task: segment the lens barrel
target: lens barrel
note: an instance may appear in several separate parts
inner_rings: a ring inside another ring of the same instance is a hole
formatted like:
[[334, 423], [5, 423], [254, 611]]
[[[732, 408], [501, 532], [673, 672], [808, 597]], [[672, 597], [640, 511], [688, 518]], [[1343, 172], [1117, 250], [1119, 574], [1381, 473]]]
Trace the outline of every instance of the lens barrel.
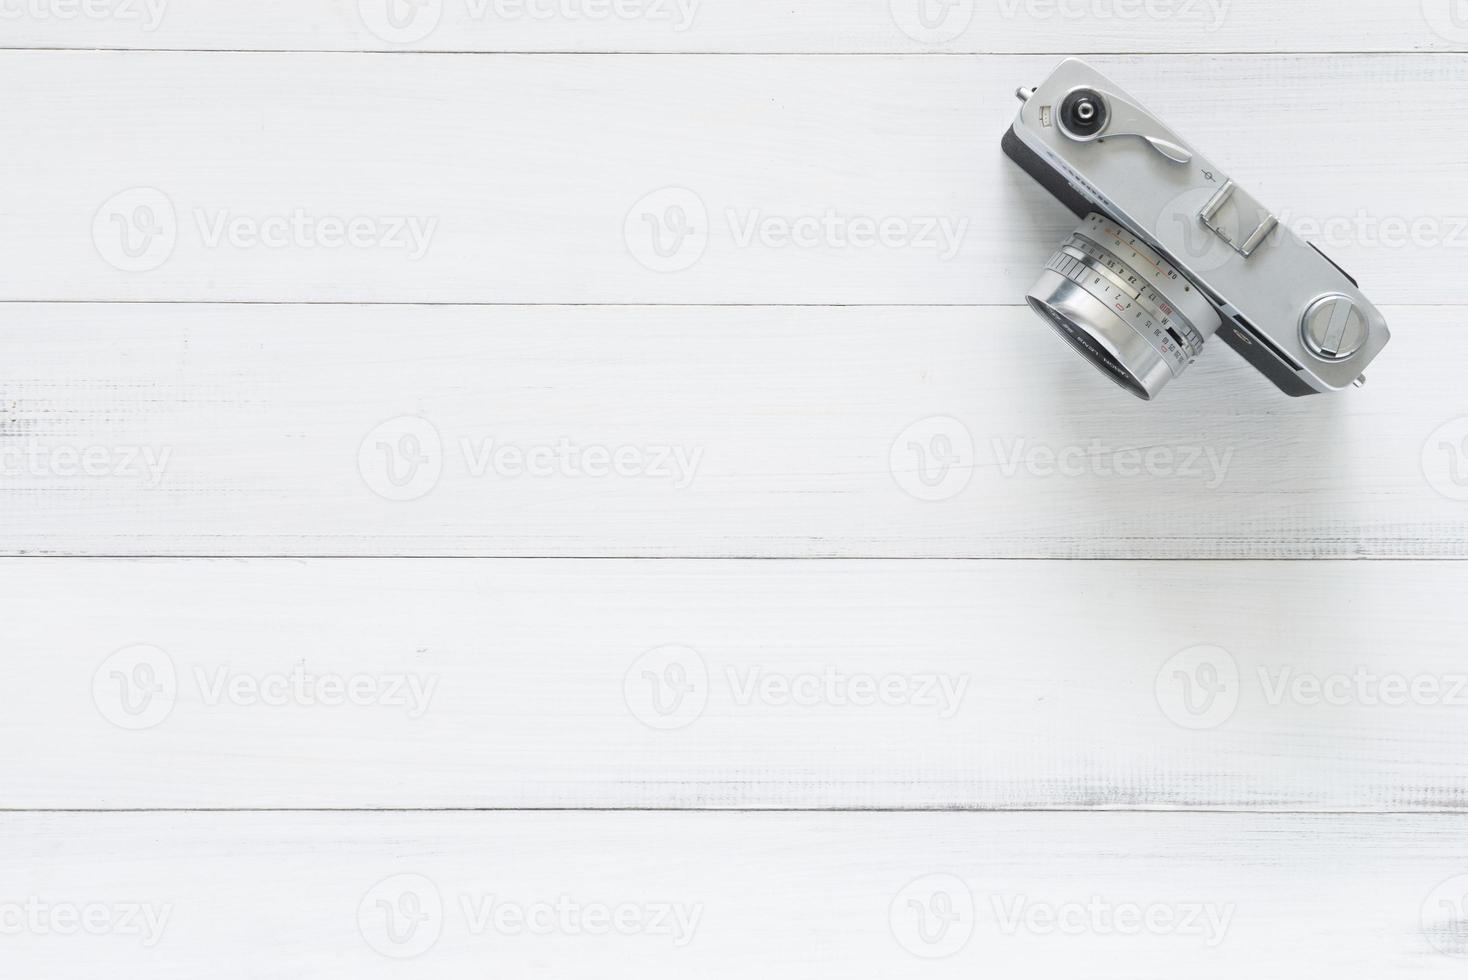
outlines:
[[1217, 312], [1198, 289], [1148, 245], [1105, 216], [1092, 213], [1051, 258], [1034, 288], [1026, 296], [1028, 303], [1078, 351], [1115, 382], [1143, 400], [1152, 400], [1168, 382], [1182, 373], [1222, 323]]

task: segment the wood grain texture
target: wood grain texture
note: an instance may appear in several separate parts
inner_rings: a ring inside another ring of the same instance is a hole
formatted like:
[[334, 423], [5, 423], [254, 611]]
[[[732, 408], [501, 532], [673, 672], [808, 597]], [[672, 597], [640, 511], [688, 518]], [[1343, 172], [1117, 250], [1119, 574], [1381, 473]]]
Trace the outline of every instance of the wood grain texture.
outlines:
[[[569, 1], [544, 18], [509, 0], [425, 0], [432, 30], [385, 26], [389, 0], [0, 0], [0, 91], [6, 92], [8, 177], [0, 188], [0, 576], [6, 654], [0, 713], [0, 974], [169, 978], [982, 976], [1460, 978], [1468, 942], [1463, 561], [1208, 561], [1235, 558], [1463, 559], [1468, 553], [1464, 142], [1458, 136], [1468, 37], [1448, 0], [1333, 4], [1318, 0], [959, 0], [956, 19], [921, 27], [911, 0], [615, 0], [626, 15]], [[1387, 311], [1397, 337], [1363, 392], [1289, 402], [1218, 344], [1154, 406], [1119, 395], [1014, 306], [1072, 219], [997, 152], [1016, 88], [1086, 50], [1148, 103], [1358, 277]], [[675, 560], [679, 558], [871, 558], [864, 561]]]
[[781, 807], [1088, 809], [1463, 810], [1468, 804], [1468, 777], [1460, 760], [1468, 718], [1468, 673], [1460, 657], [1468, 567], [1460, 563], [954, 562], [97, 561], [8, 560], [0, 565], [12, 657], [0, 735], [24, 749], [0, 759], [0, 808]]
[[[539, 303], [1014, 304], [1075, 219], [1001, 154], [998, 140], [1015, 116], [1014, 87], [1045, 76], [1056, 57], [667, 57], [299, 55], [10, 51], [0, 57], [11, 127], [27, 136], [11, 155], [17, 177], [0, 187], [2, 299]], [[1456, 55], [1103, 57], [1095, 60], [1240, 180], [1354, 273], [1377, 303], [1468, 303], [1462, 267], [1468, 239], [1462, 143], [1442, 134], [1468, 78], [1468, 58]], [[1353, 125], [1336, 125], [1329, 109], [1352, 105]]]
[[96, 15], [79, 13], [80, 4], [17, 2], [7, 7], [2, 42], [5, 47], [186, 49], [753, 52], [1155, 52], [1464, 50], [1468, 30], [1453, 21], [1448, 0], [1351, 3], [1304, 0], [1283, 4], [1265, 0], [1006, 0], [942, 4], [911, 0], [618, 0], [444, 0], [399, 5], [396, 21], [387, 19], [390, 0], [260, 0], [244, 6], [221, 0], [119, 0], [89, 5]]
[[[1186, 963], [1190, 977], [1285, 975], [1302, 979], [1462, 976], [1461, 890], [1441, 887], [1468, 868], [1463, 818], [1218, 815], [930, 814], [495, 814], [244, 814], [7, 815], [0, 819], [0, 858], [9, 902], [150, 909], [161, 926], [150, 949], [145, 934], [37, 935], [38, 928], [6, 936], [7, 965], [23, 976], [90, 979], [104, 960], [110, 976], [148, 978], [303, 976], [326, 978], [535, 976], [746, 977], [752, 973], [856, 977], [1030, 975], [1162, 980]], [[607, 910], [624, 908], [622, 933], [607, 929]], [[950, 920], [945, 931], [933, 919], [935, 897]], [[384, 927], [396, 909], [397, 943]], [[927, 944], [915, 926], [927, 914]], [[403, 911], [417, 912], [411, 931]]]
[[9, 304], [0, 334], [8, 351], [0, 448], [0, 550], [11, 554], [623, 556], [750, 557], [1461, 558], [1468, 554], [1468, 461], [1462, 308], [1389, 308], [1398, 337], [1363, 390], [1299, 400], [1286, 398], [1219, 343], [1153, 405], [1132, 400], [1068, 350], [1025, 308], [550, 308]]

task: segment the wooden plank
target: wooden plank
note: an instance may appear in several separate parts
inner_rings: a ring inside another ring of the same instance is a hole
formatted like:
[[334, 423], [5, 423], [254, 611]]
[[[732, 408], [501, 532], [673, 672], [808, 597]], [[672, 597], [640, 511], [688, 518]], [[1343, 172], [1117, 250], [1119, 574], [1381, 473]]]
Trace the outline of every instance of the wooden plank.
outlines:
[[[997, 143], [1015, 115], [1014, 87], [1044, 77], [1055, 56], [977, 58], [541, 56], [507, 58], [11, 51], [0, 55], [0, 81], [13, 131], [27, 134], [10, 156], [17, 176], [0, 187], [2, 299], [539, 303], [1016, 304], [1075, 219], [1002, 155]], [[1379, 303], [1468, 303], [1462, 268], [1468, 233], [1458, 141], [1441, 135], [1468, 80], [1468, 59], [1455, 55], [1099, 57], [1097, 61], [1239, 179], [1354, 273]], [[1334, 109], [1352, 106], [1352, 125], [1338, 125]]]
[[771, 556], [1218, 558], [1468, 556], [1463, 364], [1468, 358], [1462, 308], [1390, 308], [1399, 335], [1364, 389], [1291, 401], [1219, 343], [1151, 405], [1123, 394], [1064, 346], [1025, 308], [555, 308], [14, 304], [4, 307], [6, 425], [0, 433], [0, 550], [12, 554], [204, 555]]
[[246, 7], [212, 0], [97, 0], [85, 5], [57, 0], [14, 0], [5, 9], [5, 47], [162, 49], [759, 52], [1018, 52], [1145, 51], [1158, 52], [1463, 50], [1468, 37], [1447, 0], [1429, 0], [1409, 7], [1365, 1], [1302, 0], [1284, 5], [1267, 0], [1002, 0], [996, 3], [925, 4], [919, 0], [619, 0], [443, 0], [396, 4], [389, 0], [257, 0]]
[[1, 808], [755, 807], [1190, 808], [1304, 810], [1461, 810], [1468, 806], [1468, 780], [1462, 764], [1468, 684], [1459, 644], [1468, 567], [1458, 563], [753, 562], [495, 561], [101, 561], [13, 559], [0, 564], [12, 666], [0, 736], [23, 749], [0, 759]]
[[[1082, 974], [1097, 978], [1286, 976], [1306, 978], [1461, 977], [1464, 936], [1461, 906], [1468, 847], [1462, 818], [1219, 815], [931, 814], [307, 814], [11, 814], [0, 818], [0, 864], [7, 882], [2, 909], [16, 911], [6, 938], [7, 965], [24, 977], [93, 978], [100, 960], [118, 977], [305, 976], [358, 980], [411, 974], [449, 979], [485, 976], [745, 977], [754, 972], [852, 977]], [[68, 915], [87, 913], [97, 934], [66, 934]]]

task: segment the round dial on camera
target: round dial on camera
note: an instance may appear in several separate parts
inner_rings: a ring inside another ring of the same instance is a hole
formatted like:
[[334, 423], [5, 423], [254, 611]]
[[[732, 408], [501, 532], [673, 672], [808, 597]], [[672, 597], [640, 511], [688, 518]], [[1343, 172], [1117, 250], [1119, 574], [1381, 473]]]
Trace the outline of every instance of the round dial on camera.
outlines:
[[1068, 93], [1060, 103], [1057, 116], [1061, 131], [1070, 138], [1082, 142], [1087, 142], [1099, 138], [1107, 128], [1111, 114], [1107, 99], [1097, 90], [1086, 88], [1079, 88]]
[[1311, 304], [1302, 318], [1301, 327], [1302, 339], [1308, 351], [1317, 358], [1328, 361], [1345, 360], [1357, 353], [1365, 344], [1369, 334], [1369, 325], [1360, 308], [1349, 298], [1340, 294], [1328, 294], [1317, 299]]

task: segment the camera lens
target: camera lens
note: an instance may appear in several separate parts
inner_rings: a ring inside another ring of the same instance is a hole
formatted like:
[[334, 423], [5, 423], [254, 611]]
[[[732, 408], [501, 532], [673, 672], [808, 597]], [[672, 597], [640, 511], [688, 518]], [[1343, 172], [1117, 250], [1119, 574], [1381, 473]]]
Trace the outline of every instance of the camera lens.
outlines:
[[1119, 385], [1145, 401], [1154, 398], [1168, 382], [1182, 373], [1222, 323], [1210, 302], [1172, 265], [1142, 240], [1102, 214], [1091, 214], [1051, 258], [1035, 287], [1026, 295], [1027, 302], [1075, 349]]
[[1060, 107], [1059, 118], [1062, 130], [1073, 138], [1088, 139], [1096, 136], [1104, 130], [1109, 118], [1109, 111], [1104, 97], [1098, 92], [1088, 89], [1079, 89], [1066, 96]]

